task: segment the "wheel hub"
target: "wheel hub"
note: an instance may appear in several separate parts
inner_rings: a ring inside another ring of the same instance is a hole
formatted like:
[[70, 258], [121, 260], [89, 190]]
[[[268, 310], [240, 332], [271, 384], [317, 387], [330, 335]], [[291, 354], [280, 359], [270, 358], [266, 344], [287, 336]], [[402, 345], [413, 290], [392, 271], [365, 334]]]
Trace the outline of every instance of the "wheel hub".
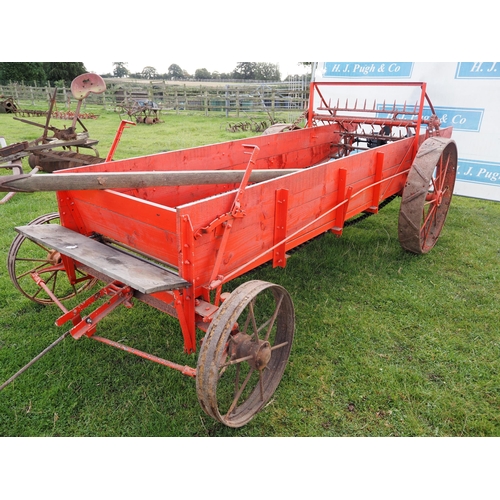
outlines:
[[56, 250], [52, 250], [48, 252], [47, 256], [47, 260], [50, 264], [55, 265], [56, 265], [60, 264], [62, 260], [61, 258], [61, 254]]
[[444, 191], [438, 190], [431, 193], [428, 193], [426, 197], [426, 201], [432, 203], [433, 203], [439, 207], [441, 206], [442, 200], [444, 195]]
[[246, 360], [252, 368], [261, 371], [265, 369], [271, 358], [271, 346], [269, 342], [264, 340], [255, 340], [252, 336], [239, 332], [231, 337], [231, 360]]

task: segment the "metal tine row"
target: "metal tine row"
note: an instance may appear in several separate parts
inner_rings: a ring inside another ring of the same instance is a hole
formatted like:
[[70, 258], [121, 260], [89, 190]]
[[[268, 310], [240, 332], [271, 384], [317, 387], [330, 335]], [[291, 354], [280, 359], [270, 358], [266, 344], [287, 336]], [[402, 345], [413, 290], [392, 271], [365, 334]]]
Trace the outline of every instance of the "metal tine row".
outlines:
[[318, 109], [323, 111], [325, 110], [335, 113], [339, 111], [355, 112], [389, 113], [403, 115], [418, 115], [419, 109], [418, 103], [408, 106], [406, 100], [401, 109], [399, 109], [395, 100], [391, 107], [387, 107], [386, 101], [384, 100], [381, 108], [377, 108], [377, 101], [374, 100], [372, 108], [367, 108], [367, 100], [365, 99], [362, 109], [358, 107], [358, 99], [355, 100], [354, 107], [349, 107], [349, 101], [346, 99], [344, 108], [340, 106], [340, 101], [338, 98], [336, 106], [332, 107], [330, 98], [327, 108], [319, 107]]
[[[358, 135], [368, 137], [379, 138], [382, 136], [387, 140], [398, 140], [409, 136], [411, 126], [405, 128], [406, 133], [407, 134], [403, 135], [402, 128], [397, 128], [397, 134], [394, 134], [394, 132], [392, 129], [390, 135], [386, 135], [382, 133], [384, 126], [379, 126], [380, 131], [376, 131], [376, 130], [373, 124], [370, 124], [371, 129], [371, 133], [367, 133], [362, 130], [360, 134], [358, 130]], [[413, 135], [415, 134], [410, 134]]]
[[[392, 130], [390, 135], [382, 134], [383, 126], [378, 125], [378, 132], [373, 124], [366, 124], [371, 127], [371, 131], [366, 131], [362, 129], [359, 129], [354, 132], [349, 132], [345, 131], [341, 134], [345, 137], [350, 136], [350, 137], [367, 138], [372, 138], [383, 139], [388, 141], [392, 141], [401, 139], [405, 138], [409, 136], [415, 135], [414, 127], [409, 126], [405, 127], [397, 128], [396, 134]], [[403, 135], [403, 128], [407, 132]]]

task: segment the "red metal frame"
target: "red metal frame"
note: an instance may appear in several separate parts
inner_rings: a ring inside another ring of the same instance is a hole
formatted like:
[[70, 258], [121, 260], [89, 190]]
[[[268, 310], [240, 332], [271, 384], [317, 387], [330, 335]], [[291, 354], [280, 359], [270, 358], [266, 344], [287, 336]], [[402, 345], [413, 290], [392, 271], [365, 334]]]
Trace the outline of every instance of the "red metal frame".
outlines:
[[131, 125], [135, 126], [136, 124], [133, 122], [125, 120], [122, 120], [120, 124], [114, 139], [111, 147], [106, 158], [106, 162], [108, 162], [112, 160], [119, 143], [124, 130], [127, 126]]

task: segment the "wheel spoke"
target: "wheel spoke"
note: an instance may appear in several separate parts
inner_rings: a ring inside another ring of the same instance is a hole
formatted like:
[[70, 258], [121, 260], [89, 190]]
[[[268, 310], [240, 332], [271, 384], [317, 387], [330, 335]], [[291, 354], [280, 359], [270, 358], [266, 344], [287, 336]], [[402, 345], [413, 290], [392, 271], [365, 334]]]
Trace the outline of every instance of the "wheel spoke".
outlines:
[[249, 355], [233, 360], [231, 360], [225, 363], [221, 368], [226, 368], [230, 366], [239, 364], [245, 361], [247, 361], [253, 358], [253, 355]]
[[[244, 326], [242, 330], [243, 333], [247, 334], [248, 328], [251, 318], [251, 314], [248, 314], [245, 321]], [[250, 302], [249, 307], [254, 303], [255, 299], [255, 298]]]
[[35, 293], [31, 295], [31, 298], [34, 299], [40, 295], [42, 291], [42, 288], [41, 287], [37, 287]]
[[48, 264], [50, 263], [50, 261], [46, 259], [36, 258], [21, 258], [17, 257], [16, 260], [16, 262], [42, 262]]
[[[227, 415], [230, 415], [234, 409], [239, 399], [250, 379], [252, 375], [255, 370], [251, 368], [245, 379], [243, 383], [235, 395], [232, 403], [227, 412]], [[237, 380], [235, 381], [239, 382], [239, 371], [238, 373]], [[235, 386], [235, 390], [237, 388], [236, 384]]]
[[[51, 278], [53, 277], [52, 284], [52, 291], [55, 295], [55, 292], [57, 284], [58, 276], [58, 271], [54, 272]], [[47, 283], [46, 283], [47, 285], [49, 284]]]
[[[239, 364], [236, 369], [235, 383], [234, 388], [233, 394], [233, 398], [236, 398], [238, 392], [239, 382], [241, 367]], [[230, 413], [230, 411], [227, 412]]]
[[[47, 279], [44, 280], [44, 281], [47, 286], [53, 282], [55, 285], [55, 283], [57, 279], [57, 271], [52, 271]], [[54, 291], [54, 287], [53, 286], [52, 291]]]
[[254, 309], [254, 304], [256, 302], [252, 300], [249, 304], [249, 316], [250, 316], [253, 328], [253, 334], [254, 340], [258, 341], [258, 332], [259, 332], [257, 327]]
[[[251, 312], [247, 318], [245, 326], [247, 326], [250, 319], [252, 320], [252, 324], [254, 328], [255, 339], [259, 339], [258, 335], [264, 328], [268, 327], [264, 340], [268, 340], [269, 336], [271, 332], [279, 312], [284, 296], [281, 295], [277, 304], [276, 305], [275, 310], [272, 316], [260, 325], [260, 327], [257, 327], [254, 311], [254, 300], [249, 305]], [[246, 327], [243, 331], [246, 333]]]
[[445, 163], [443, 165], [443, 161], [442, 157], [440, 160], [440, 164], [437, 170], [436, 176], [436, 180], [442, 180], [439, 184], [439, 190], [443, 192], [444, 186], [444, 184], [446, 181], [451, 163], [451, 161], [450, 156], [448, 156]]
[[271, 351], [273, 351], [279, 349], [283, 347], [286, 347], [289, 343], [287, 342], [283, 342], [283, 343], [275, 345], [271, 347]]
[[431, 203], [429, 209], [426, 215], [424, 212], [422, 223], [421, 230], [422, 235], [427, 235], [429, 230], [436, 218], [437, 212], [437, 208], [438, 208], [436, 203]]
[[50, 253], [51, 249], [50, 249], [44, 245], [36, 241], [30, 240], [33, 243], [40, 248], [45, 252], [48, 254]]
[[274, 312], [273, 315], [268, 322], [265, 323], [261, 326], [263, 327], [268, 323], [270, 324], [269, 325], [268, 329], [264, 338], [264, 340], [268, 340], [273, 327], [281, 307], [282, 302], [285, 295], [281, 295], [277, 304]]
[[[16, 276], [17, 279], [22, 278], [34, 272], [37, 272], [45, 267], [47, 267], [46, 264], [51, 264], [47, 261], [45, 261], [45, 263], [35, 267]], [[16, 262], [20, 260], [18, 258]]]
[[439, 189], [436, 182], [437, 178], [433, 177], [431, 179], [431, 183], [430, 183], [432, 187], [433, 192], [436, 193], [438, 190]]

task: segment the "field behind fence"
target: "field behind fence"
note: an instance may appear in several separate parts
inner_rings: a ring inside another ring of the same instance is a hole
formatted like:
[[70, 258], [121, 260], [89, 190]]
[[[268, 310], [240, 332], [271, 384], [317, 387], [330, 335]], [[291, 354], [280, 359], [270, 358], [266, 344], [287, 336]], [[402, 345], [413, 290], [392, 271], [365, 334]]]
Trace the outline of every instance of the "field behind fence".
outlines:
[[[202, 112], [206, 114], [213, 112], [223, 113], [227, 116], [237, 117], [246, 113], [265, 112], [273, 119], [276, 113], [287, 112], [299, 113], [306, 107], [309, 91], [308, 86], [304, 80], [288, 82], [263, 83], [189, 82], [182, 82], [106, 79], [107, 90], [102, 94], [89, 94], [81, 108], [84, 113], [86, 104], [100, 105], [127, 114], [138, 104], [151, 106], [160, 112]], [[55, 93], [55, 110], [72, 110], [77, 106], [69, 86], [42, 85], [11, 82], [0, 86], [0, 103], [10, 99], [18, 109], [19, 114], [30, 114], [37, 110], [46, 111]], [[4, 111], [0, 105], [0, 112]]]

